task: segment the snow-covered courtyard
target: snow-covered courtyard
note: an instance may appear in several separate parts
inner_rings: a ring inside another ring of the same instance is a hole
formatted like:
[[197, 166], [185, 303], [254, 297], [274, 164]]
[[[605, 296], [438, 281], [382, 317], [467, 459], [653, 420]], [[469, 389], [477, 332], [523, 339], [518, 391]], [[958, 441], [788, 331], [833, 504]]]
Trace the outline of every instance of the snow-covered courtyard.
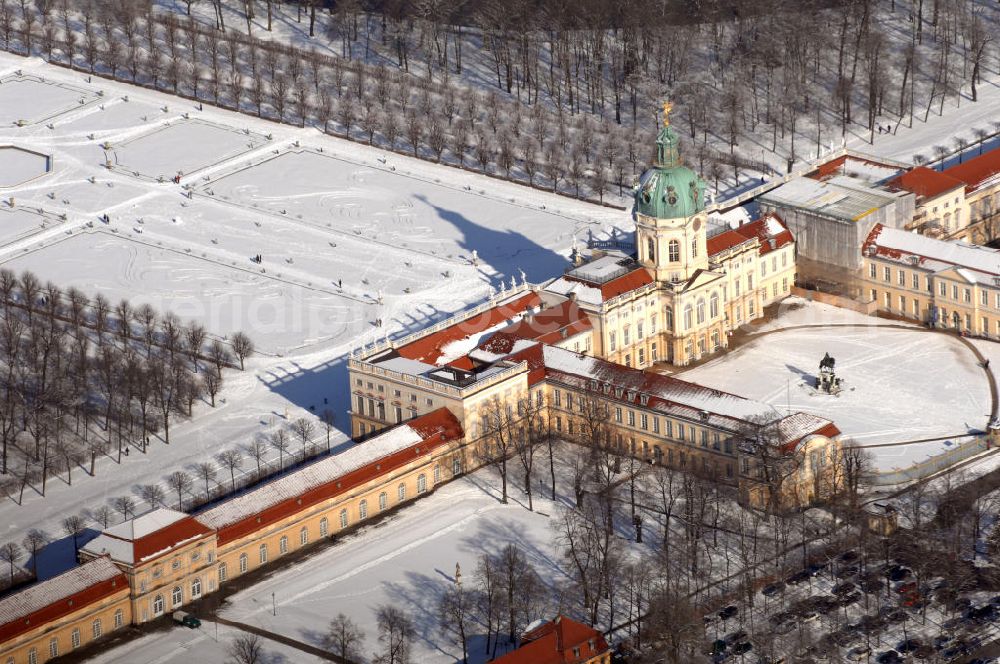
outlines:
[[[953, 448], [964, 434], [984, 431], [990, 419], [991, 401], [987, 375], [972, 352], [953, 336], [918, 329], [904, 329], [881, 325], [831, 326], [771, 331], [706, 364], [682, 373], [683, 378], [767, 402], [780, 409], [809, 412], [832, 419], [845, 436], [870, 449], [879, 470], [907, 467]], [[814, 387], [820, 361], [827, 352], [836, 360], [836, 373], [843, 381], [843, 390], [836, 396], [819, 393]], [[941, 439], [925, 443], [886, 445], [926, 439]]]

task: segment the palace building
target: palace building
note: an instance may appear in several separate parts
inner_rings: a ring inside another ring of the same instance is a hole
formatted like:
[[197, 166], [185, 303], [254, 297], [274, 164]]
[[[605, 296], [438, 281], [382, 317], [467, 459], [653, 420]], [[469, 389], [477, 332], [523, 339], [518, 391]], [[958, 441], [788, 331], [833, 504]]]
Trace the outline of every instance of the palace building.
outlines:
[[[806, 503], [830, 491], [826, 477], [836, 450], [839, 431], [830, 421], [803, 413], [779, 413], [773, 407], [649, 371], [654, 363], [690, 364], [728, 346], [729, 335], [738, 325], [762, 316], [764, 307], [788, 295], [795, 277], [795, 240], [777, 215], [770, 214], [754, 222], [712, 234], [704, 206], [702, 181], [680, 162], [677, 136], [667, 123], [658, 136], [656, 165], [644, 174], [635, 192], [635, 255], [619, 251], [595, 251], [588, 261], [578, 258], [562, 276], [542, 285], [523, 284], [427, 329], [364, 349], [349, 360], [352, 433], [359, 440], [440, 407], [452, 411], [473, 448], [490, 442], [496, 410], [537, 411], [550, 434], [576, 441], [593, 436], [593, 410], [603, 413], [602, 435], [614, 449], [658, 463], [706, 474], [737, 487], [745, 502], [758, 505]], [[749, 432], [766, 429], [770, 455], [747, 443]], [[778, 474], [788, 478], [778, 495], [761, 480]], [[762, 465], [783, 465], [780, 474]]]

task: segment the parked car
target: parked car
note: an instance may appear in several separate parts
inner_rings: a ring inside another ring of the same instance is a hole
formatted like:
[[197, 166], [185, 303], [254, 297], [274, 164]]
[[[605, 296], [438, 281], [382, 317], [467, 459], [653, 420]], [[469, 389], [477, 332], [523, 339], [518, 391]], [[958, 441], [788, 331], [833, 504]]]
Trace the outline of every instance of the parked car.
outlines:
[[744, 630], [739, 630], [727, 635], [724, 639], [725, 643], [731, 645], [746, 640], [748, 637], [748, 633]]
[[835, 575], [837, 579], [845, 579], [857, 576], [859, 572], [859, 568], [855, 565], [848, 565], [842, 567], [838, 569]]
[[911, 575], [911, 571], [906, 567], [899, 565], [895, 565], [887, 569], [886, 574], [891, 581], [895, 582], [903, 580]]
[[721, 654], [725, 652], [728, 646], [727, 642], [723, 639], [716, 639], [712, 644], [708, 653], [713, 656]]
[[767, 597], [771, 597], [785, 590], [786, 586], [783, 582], [778, 581], [778, 582], [773, 583], [766, 586], [761, 590], [762, 594]]
[[723, 620], [727, 620], [737, 615], [738, 613], [738, 607], [734, 605], [729, 605], [724, 608], [718, 612], [719, 618]]
[[900, 664], [904, 661], [901, 655], [896, 650], [889, 650], [879, 654], [875, 660], [878, 664]]
[[966, 616], [973, 621], [980, 623], [993, 622], [997, 616], [996, 608], [991, 604], [987, 604], [983, 606], [969, 609]]
[[793, 574], [786, 579], [786, 583], [789, 585], [797, 585], [802, 582], [810, 579], [812, 576], [809, 571], [804, 569], [800, 571]]
[[895, 587], [895, 591], [899, 594], [908, 594], [917, 591], [917, 584], [914, 582], [906, 582], [900, 584]]
[[175, 611], [172, 615], [172, 619], [177, 623], [192, 629], [200, 628], [202, 622], [194, 615], [184, 611]]
[[897, 644], [895, 650], [900, 653], [909, 653], [914, 651], [923, 646], [923, 642], [919, 639], [915, 638], [909, 638]]
[[743, 641], [735, 644], [732, 648], [732, 653], [735, 655], [742, 655], [752, 650], [752, 644], [747, 641]]
[[856, 584], [850, 581], [844, 581], [834, 586], [831, 591], [834, 595], [841, 596], [849, 594], [857, 588]]
[[862, 600], [863, 596], [860, 592], [853, 592], [849, 594], [839, 598], [837, 603], [841, 606], [849, 606]]
[[839, 555], [839, 560], [844, 563], [852, 563], [858, 560], [861, 556], [854, 550], [849, 550]]

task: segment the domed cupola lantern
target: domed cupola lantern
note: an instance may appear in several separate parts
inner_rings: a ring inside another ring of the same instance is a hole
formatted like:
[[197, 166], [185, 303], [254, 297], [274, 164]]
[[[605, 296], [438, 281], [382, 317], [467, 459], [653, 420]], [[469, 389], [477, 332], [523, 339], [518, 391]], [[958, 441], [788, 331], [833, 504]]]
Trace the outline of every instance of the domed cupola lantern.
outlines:
[[641, 263], [656, 270], [657, 279], [664, 281], [686, 280], [694, 271], [707, 267], [705, 240], [704, 201], [705, 183], [694, 171], [682, 164], [679, 147], [679, 138], [669, 123], [670, 101], [663, 104], [663, 126], [656, 139], [656, 159], [654, 165], [643, 173], [635, 190], [633, 214], [637, 225], [637, 257]]

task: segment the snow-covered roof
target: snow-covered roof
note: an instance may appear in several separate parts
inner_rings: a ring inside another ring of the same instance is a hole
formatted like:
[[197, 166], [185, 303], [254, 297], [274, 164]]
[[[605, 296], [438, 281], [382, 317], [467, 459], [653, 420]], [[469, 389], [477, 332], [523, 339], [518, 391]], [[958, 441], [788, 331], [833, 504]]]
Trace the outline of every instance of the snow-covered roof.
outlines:
[[165, 508], [160, 508], [106, 529], [103, 533], [122, 539], [133, 540], [138, 539], [168, 526], [189, 516], [182, 512]]
[[100, 535], [84, 545], [80, 550], [94, 556], [109, 555], [114, 561], [130, 565], [146, 562], [165, 554], [172, 550], [208, 535], [210, 531], [185, 513], [164, 508], [160, 508], [107, 529]]
[[789, 207], [809, 210], [824, 215], [847, 221], [857, 221], [872, 211], [893, 203], [896, 199], [894, 195], [865, 185], [861, 182], [842, 176], [835, 176], [829, 180], [821, 181], [806, 177], [794, 179], [760, 196], [760, 202], [780, 207]]
[[691, 421], [698, 421], [723, 430], [736, 431], [746, 422], [777, 423], [778, 441], [782, 446], [795, 446], [803, 437], [813, 434], [836, 436], [840, 432], [829, 420], [806, 413], [795, 413], [784, 416], [771, 405], [663, 375], [627, 367], [586, 355], [551, 346], [544, 346], [542, 350], [545, 373], [584, 390], [592, 379], [622, 390], [624, 398], [656, 411]]
[[598, 306], [602, 305], [603, 297], [600, 288], [589, 285], [582, 282], [560, 277], [548, 284], [545, 288], [546, 291], [568, 297], [574, 296], [578, 302]]
[[232, 498], [197, 515], [196, 519], [206, 526], [219, 530], [253, 517], [284, 502], [299, 499], [306, 493], [338, 481], [346, 476], [441, 434], [445, 441], [461, 435], [461, 427], [449, 410], [442, 408], [390, 429], [358, 444], [339, 454], [322, 459], [303, 468], [269, 482], [249, 492]]
[[886, 227], [879, 224], [873, 227], [864, 246], [864, 251], [869, 254], [873, 252], [877, 256], [904, 262], [916, 261], [922, 268], [934, 271], [952, 268], [966, 268], [962, 276], [972, 283], [979, 281], [981, 276], [991, 281], [994, 276], [1000, 276], [1000, 250], [958, 241], [940, 240], [908, 231]]
[[123, 588], [128, 589], [128, 579], [107, 557], [100, 557], [75, 567], [61, 574], [23, 589], [0, 600], [0, 643], [21, 633], [36, 628], [61, 616], [78, 610], [91, 602], [99, 600]]

